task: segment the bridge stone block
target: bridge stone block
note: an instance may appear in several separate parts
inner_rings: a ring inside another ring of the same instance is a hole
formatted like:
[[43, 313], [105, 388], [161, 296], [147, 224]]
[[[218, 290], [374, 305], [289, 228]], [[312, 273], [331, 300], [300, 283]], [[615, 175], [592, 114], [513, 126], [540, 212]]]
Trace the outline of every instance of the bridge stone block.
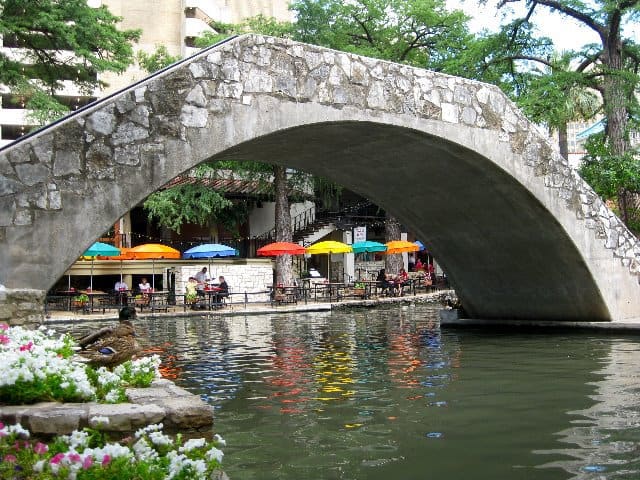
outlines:
[[116, 119], [114, 114], [109, 109], [106, 111], [98, 111], [88, 117], [87, 126], [88, 130], [91, 132], [107, 136], [113, 132], [116, 124]]

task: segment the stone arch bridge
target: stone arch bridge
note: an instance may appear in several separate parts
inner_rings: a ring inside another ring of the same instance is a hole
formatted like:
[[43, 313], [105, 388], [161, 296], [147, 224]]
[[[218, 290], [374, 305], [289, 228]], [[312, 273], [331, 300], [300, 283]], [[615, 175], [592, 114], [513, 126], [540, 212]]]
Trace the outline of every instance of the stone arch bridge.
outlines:
[[633, 236], [497, 87], [415, 68], [270, 37], [246, 35], [216, 45], [0, 150], [0, 283], [7, 287], [0, 302], [4, 317], [26, 315], [17, 304], [35, 304], [76, 259], [102, 233], [133, 206], [174, 177], [209, 159], [252, 159], [284, 165], [326, 177], [373, 200], [413, 230], [444, 267], [469, 316], [488, 319], [614, 321], [640, 319], [640, 246]]

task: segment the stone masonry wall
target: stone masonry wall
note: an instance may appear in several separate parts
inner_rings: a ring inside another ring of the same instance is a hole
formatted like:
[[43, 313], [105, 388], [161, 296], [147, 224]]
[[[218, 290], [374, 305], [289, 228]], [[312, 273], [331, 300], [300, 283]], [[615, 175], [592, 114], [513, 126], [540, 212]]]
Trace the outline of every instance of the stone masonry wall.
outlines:
[[6, 323], [10, 325], [35, 325], [39, 324], [43, 321], [45, 292], [41, 290], [25, 289], [6, 289], [0, 286], [0, 323]]

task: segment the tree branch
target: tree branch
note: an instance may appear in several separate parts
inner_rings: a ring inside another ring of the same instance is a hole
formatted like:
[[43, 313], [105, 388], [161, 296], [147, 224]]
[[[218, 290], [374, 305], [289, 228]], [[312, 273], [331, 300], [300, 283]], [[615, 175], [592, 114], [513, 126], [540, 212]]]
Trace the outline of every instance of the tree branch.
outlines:
[[[596, 22], [590, 17], [584, 13], [560, 2], [556, 0], [535, 0], [535, 3], [549, 7], [577, 20], [593, 30], [602, 38], [606, 37], [607, 32], [605, 28]], [[501, 8], [508, 3], [514, 3], [521, 0], [501, 0], [498, 5], [498, 8]], [[631, 3], [631, 6], [638, 1], [628, 0], [626, 3]]]

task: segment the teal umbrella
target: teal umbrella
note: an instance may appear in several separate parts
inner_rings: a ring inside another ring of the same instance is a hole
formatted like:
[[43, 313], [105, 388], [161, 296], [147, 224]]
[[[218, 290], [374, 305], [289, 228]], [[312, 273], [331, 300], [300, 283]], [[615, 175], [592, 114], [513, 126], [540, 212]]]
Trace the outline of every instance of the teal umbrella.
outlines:
[[93, 265], [94, 260], [96, 256], [117, 256], [121, 253], [120, 249], [112, 245], [100, 242], [96, 242], [81, 255], [87, 257], [91, 257], [91, 267], [90, 286], [91, 291], [92, 289]]
[[356, 242], [352, 244], [352, 248], [354, 253], [365, 253], [378, 252], [382, 252], [387, 250], [387, 246], [381, 243], [373, 241], [359, 241], [361, 242]]

